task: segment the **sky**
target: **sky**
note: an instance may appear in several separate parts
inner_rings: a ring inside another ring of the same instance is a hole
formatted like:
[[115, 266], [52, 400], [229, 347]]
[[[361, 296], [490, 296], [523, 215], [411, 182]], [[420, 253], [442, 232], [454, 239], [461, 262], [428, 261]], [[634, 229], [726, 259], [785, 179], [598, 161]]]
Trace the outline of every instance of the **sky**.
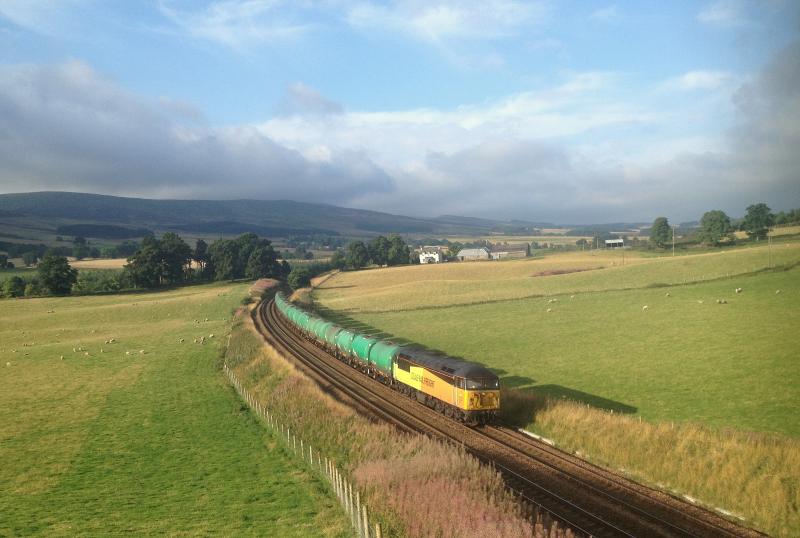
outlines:
[[192, 1], [0, 0], [0, 193], [58, 190], [154, 198], [223, 199], [288, 199], [426, 217], [454, 215], [560, 223], [647, 222], [664, 215], [674, 222], [698, 220], [705, 211], [719, 208], [736, 218], [751, 204], [765, 201], [774, 211], [800, 207], [800, 3], [795, 0], [628, 1], [490, 0], [479, 1], [243, 0]]

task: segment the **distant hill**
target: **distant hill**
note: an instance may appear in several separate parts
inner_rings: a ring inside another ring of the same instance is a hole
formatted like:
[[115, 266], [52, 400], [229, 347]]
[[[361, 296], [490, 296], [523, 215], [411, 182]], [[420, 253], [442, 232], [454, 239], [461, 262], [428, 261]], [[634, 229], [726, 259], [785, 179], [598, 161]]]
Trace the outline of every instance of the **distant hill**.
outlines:
[[[37, 227], [48, 227], [55, 233], [71, 235], [70, 231], [82, 231], [84, 236], [97, 238], [132, 237], [149, 229], [160, 232], [173, 231], [203, 235], [238, 234], [250, 231], [269, 237], [283, 237], [316, 234], [361, 237], [393, 233], [421, 235], [440, 235], [456, 233], [487, 233], [503, 225], [500, 221], [455, 217], [442, 217], [431, 219], [423, 219], [364, 210], [283, 200], [232, 200], [220, 201], [198, 200], [162, 200], [131, 198], [81, 193], [59, 192], [33, 192], [35, 193], [0, 194], [0, 218], [26, 219], [29, 230], [34, 220]], [[0, 232], [5, 223], [0, 219]]]

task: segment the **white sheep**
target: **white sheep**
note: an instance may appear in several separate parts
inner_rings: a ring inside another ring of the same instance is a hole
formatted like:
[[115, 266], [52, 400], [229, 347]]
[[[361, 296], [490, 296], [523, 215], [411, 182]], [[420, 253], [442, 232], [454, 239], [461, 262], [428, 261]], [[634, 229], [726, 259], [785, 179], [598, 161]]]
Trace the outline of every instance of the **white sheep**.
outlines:
[[553, 309], [549, 308], [547, 310], [548, 313], [552, 312], [552, 310]]
[[182, 338], [178, 341], [181, 343], [184, 343], [184, 338]]
[[213, 333], [209, 335], [209, 339], [214, 338], [214, 334]]
[[142, 349], [138, 352], [143, 355], [144, 354], [146, 353], [144, 349]]
[[697, 300], [698, 304], [702, 304], [705, 302], [702, 300], [698, 300], [698, 302]]
[[64, 360], [64, 356], [62, 354], [60, 357], [60, 360], [64, 361], [62, 360]]
[[11, 366], [11, 362], [7, 362], [6, 365], [8, 367], [10, 367]]
[[665, 296], [667, 297], [671, 297], [671, 294], [668, 292], [666, 292]]
[[735, 289], [735, 293], [739, 294], [744, 290], [740, 287], [736, 288]]
[[648, 305], [645, 305], [642, 307], [642, 311], [648, 310], [649, 308], [649, 306]]
[[779, 289], [777, 290], [776, 290], [775, 294], [780, 294], [781, 292], [781, 290]]

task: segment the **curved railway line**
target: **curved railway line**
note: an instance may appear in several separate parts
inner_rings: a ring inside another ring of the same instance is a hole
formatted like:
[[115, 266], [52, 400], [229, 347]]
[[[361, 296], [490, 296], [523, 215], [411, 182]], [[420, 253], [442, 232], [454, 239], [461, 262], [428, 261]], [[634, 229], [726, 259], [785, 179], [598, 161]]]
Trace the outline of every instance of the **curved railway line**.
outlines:
[[509, 488], [525, 501], [540, 508], [579, 533], [594, 536], [700, 537], [733, 536], [765, 536], [757, 532], [737, 525], [713, 513], [661, 492], [646, 487], [512, 430], [498, 426], [471, 428], [449, 419], [340, 361], [303, 337], [280, 314], [272, 301], [261, 303], [254, 312], [256, 327], [274, 347], [296, 360], [303, 371], [322, 387], [368, 415], [393, 424], [402, 431], [420, 433], [462, 446], [481, 460], [495, 467], [504, 477]]

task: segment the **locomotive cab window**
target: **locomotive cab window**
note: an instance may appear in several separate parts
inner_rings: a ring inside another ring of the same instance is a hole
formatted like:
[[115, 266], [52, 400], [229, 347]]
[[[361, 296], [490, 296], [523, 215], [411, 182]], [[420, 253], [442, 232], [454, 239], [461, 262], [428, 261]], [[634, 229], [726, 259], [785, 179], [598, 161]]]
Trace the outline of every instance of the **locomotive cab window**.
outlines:
[[467, 379], [466, 382], [466, 388], [469, 390], [480, 390], [482, 389], [495, 390], [499, 388], [499, 380], [493, 379]]
[[463, 378], [455, 378], [455, 382], [454, 383], [457, 388], [464, 389], [465, 387], [465, 379]]
[[407, 360], [400, 358], [398, 358], [396, 362], [398, 368], [407, 372], [410, 372], [410, 364]]

